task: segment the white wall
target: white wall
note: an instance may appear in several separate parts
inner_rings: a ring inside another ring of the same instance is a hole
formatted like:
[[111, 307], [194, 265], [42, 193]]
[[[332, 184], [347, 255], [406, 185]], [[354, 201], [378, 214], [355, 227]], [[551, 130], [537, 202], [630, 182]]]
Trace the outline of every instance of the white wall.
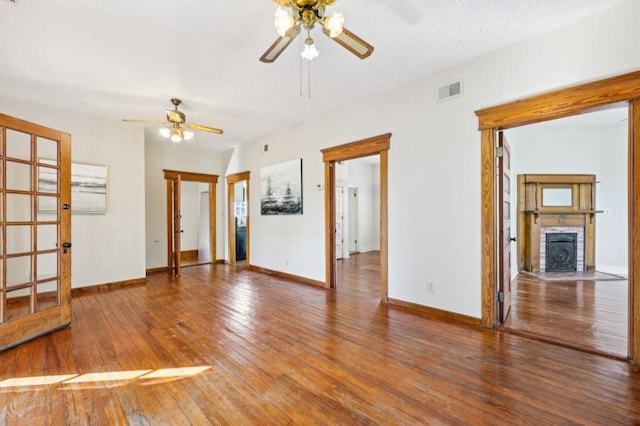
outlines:
[[[292, 217], [259, 216], [259, 195], [251, 199], [252, 264], [324, 281], [324, 193], [313, 188], [324, 180], [321, 149], [388, 132], [393, 133], [389, 155], [389, 297], [477, 317], [481, 315], [480, 248], [480, 138], [475, 110], [559, 88], [640, 69], [640, 27], [636, 24], [640, 11], [640, 1], [631, 1], [561, 29], [492, 53], [469, 63], [429, 76], [414, 84], [329, 112], [314, 115], [313, 120], [247, 144], [234, 153], [229, 172], [252, 171], [252, 193], [259, 193], [259, 167], [295, 158], [303, 157], [304, 215]], [[464, 96], [441, 103], [435, 103], [437, 87], [459, 78], [464, 79]], [[426, 293], [426, 281], [435, 282], [435, 293]], [[259, 147], [269, 143], [269, 152], [261, 154]]]
[[69, 133], [72, 138], [71, 150], [73, 162], [108, 165], [108, 194], [106, 214], [72, 214], [72, 288], [143, 278], [145, 274], [144, 245], [144, 147], [142, 130], [118, 121], [103, 119], [75, 112], [0, 98], [0, 112]]
[[380, 227], [379, 218], [379, 182], [379, 166], [373, 164], [356, 161], [348, 161], [348, 186], [358, 188], [358, 196], [359, 200], [358, 213], [358, 251], [363, 252], [375, 250], [379, 250], [380, 246], [379, 231]]
[[186, 181], [181, 184], [181, 227], [183, 231], [181, 238], [181, 251], [194, 250], [198, 248], [199, 229], [200, 219], [200, 183]]
[[[596, 187], [596, 206], [598, 210], [611, 209], [612, 215], [598, 214], [596, 218], [596, 231], [595, 248], [596, 270], [609, 273], [628, 274], [627, 183], [627, 159], [628, 131], [626, 122], [618, 122], [615, 126], [603, 128], [552, 128], [548, 124], [525, 126], [509, 130], [507, 134], [512, 150], [511, 172], [512, 176], [512, 218], [517, 218], [517, 174], [594, 174], [598, 183]], [[517, 271], [517, 245], [512, 243], [512, 271]], [[516, 236], [517, 222], [512, 220], [512, 235]]]
[[156, 136], [155, 132], [147, 131], [145, 135], [145, 196], [147, 209], [145, 221], [146, 231], [146, 268], [149, 269], [167, 266], [167, 252], [166, 185], [163, 169], [219, 175], [216, 191], [217, 195], [217, 239], [216, 243], [217, 257], [220, 258], [225, 252], [225, 239], [226, 216], [222, 216], [224, 212], [226, 188], [226, 184], [222, 170], [222, 153], [211, 150], [200, 148], [194, 144], [182, 143], [176, 144]]

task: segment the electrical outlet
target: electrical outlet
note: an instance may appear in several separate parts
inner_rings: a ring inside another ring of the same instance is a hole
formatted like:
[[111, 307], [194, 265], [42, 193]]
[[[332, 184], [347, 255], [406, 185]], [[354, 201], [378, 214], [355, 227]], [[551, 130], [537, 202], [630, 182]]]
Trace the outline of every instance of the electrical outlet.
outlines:
[[427, 292], [432, 293], [436, 292], [435, 291], [435, 284], [432, 282], [427, 282]]

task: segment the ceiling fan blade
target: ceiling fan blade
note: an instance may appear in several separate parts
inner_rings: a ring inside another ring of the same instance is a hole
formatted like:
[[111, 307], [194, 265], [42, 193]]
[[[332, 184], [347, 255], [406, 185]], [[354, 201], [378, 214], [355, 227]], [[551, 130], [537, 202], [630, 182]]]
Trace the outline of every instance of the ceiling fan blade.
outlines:
[[329, 31], [327, 28], [323, 28], [324, 34], [328, 36], [334, 41], [342, 46], [361, 59], [364, 59], [370, 56], [374, 49], [374, 47], [369, 44], [345, 28], [342, 31], [339, 35], [333, 38], [329, 36]]
[[164, 123], [164, 121], [158, 120], [146, 120], [128, 119], [122, 119], [122, 121], [127, 122], [137, 123], [152, 124], [160, 124]]
[[197, 124], [187, 124], [187, 128], [188, 127], [194, 130], [203, 131], [218, 134], [222, 134], [224, 133], [222, 129], [215, 128], [207, 126], [205, 126]]
[[260, 58], [260, 61], [267, 63], [271, 63], [275, 61], [279, 56], [289, 45], [293, 40], [300, 33], [300, 28], [297, 24], [288, 30], [284, 37], [279, 37], [267, 50]]

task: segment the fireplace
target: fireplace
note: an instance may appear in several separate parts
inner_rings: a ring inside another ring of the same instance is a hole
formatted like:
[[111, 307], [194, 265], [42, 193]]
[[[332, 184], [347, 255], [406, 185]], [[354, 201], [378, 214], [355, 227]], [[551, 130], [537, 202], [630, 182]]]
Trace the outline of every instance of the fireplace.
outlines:
[[[596, 175], [576, 175], [527, 174], [518, 176], [518, 236], [517, 240], [518, 250], [518, 267], [520, 271], [537, 272], [557, 271], [562, 272], [589, 272], [595, 270], [595, 236], [596, 214], [602, 212], [595, 209], [596, 183]], [[553, 234], [565, 234], [557, 236]]]
[[577, 269], [577, 233], [546, 233], [546, 272], [575, 272]]

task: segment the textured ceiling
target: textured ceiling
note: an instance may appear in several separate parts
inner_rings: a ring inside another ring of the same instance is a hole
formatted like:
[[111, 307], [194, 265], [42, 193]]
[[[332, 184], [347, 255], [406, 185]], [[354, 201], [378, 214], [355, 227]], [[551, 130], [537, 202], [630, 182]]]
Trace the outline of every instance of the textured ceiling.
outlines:
[[301, 78], [298, 39], [294, 42], [274, 64], [263, 64], [257, 59], [277, 37], [272, 22], [276, 4], [268, 0], [14, 0], [0, 0], [0, 97], [34, 102], [111, 118], [163, 119], [171, 97], [180, 97], [189, 121], [225, 129], [224, 136], [197, 133], [196, 143], [223, 148], [251, 140], [374, 93], [390, 89], [518, 41], [569, 23], [622, 2], [617, 0], [340, 0], [327, 11], [343, 11], [347, 28], [373, 45], [376, 49], [370, 58], [362, 61], [328, 39], [316, 28], [312, 34], [321, 53], [311, 64], [311, 98], [307, 97], [308, 76], [305, 68]]

